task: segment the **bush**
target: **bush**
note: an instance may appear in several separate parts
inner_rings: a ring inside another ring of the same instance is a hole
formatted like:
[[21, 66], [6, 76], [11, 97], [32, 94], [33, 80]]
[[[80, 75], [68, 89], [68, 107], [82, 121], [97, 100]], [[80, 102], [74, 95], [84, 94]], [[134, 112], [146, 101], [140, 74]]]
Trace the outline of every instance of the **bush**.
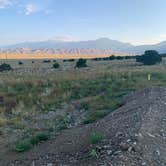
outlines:
[[47, 133], [39, 133], [37, 134], [33, 137], [31, 139], [31, 144], [34, 145], [35, 145], [43, 141], [45, 141], [49, 139], [49, 134]]
[[76, 67], [75, 65], [76, 68], [87, 67], [87, 63], [86, 65], [87, 60], [85, 59], [79, 59], [76, 63]]
[[18, 141], [15, 146], [15, 150], [18, 152], [23, 152], [28, 150], [32, 148], [33, 145], [32, 144], [30, 139], [23, 139], [25, 140]]
[[56, 69], [60, 67], [59, 63], [55, 63], [52, 65], [54, 66], [52, 67]]
[[74, 60], [76, 59], [70, 59], [67, 61], [72, 62], [76, 61]]
[[63, 62], [74, 62], [76, 60], [74, 59], [64, 59]]
[[109, 60], [115, 60], [117, 58], [113, 55], [109, 57]]
[[153, 65], [157, 63], [160, 63], [162, 60], [162, 56], [160, 55], [159, 54], [157, 51], [153, 50], [147, 50], [149, 51], [145, 51], [144, 55], [140, 56], [139, 55], [136, 59], [137, 62], [140, 62], [144, 64], [145, 65]]
[[99, 143], [103, 140], [104, 136], [100, 133], [96, 132], [92, 132], [91, 134], [90, 132], [89, 139], [89, 143], [91, 144], [95, 144]]
[[23, 62], [19, 61], [18, 63], [19, 65], [23, 65]]
[[90, 113], [86, 119], [85, 119], [83, 123], [86, 124], [92, 123], [99, 119], [100, 119], [106, 116], [107, 114], [107, 112], [105, 111], [95, 111], [91, 113]]
[[7, 71], [8, 71], [12, 70], [11, 66], [8, 64], [4, 63], [0, 65], [0, 72]]
[[39, 133], [32, 137], [28, 139], [25, 139], [17, 141], [15, 145], [15, 150], [18, 152], [22, 152], [30, 150], [34, 145], [36, 145], [41, 142], [44, 141], [48, 140], [50, 136], [49, 133], [42, 132], [44, 133]]
[[123, 60], [125, 58], [121, 56], [117, 56], [116, 59], [119, 60]]
[[51, 60], [43, 60], [43, 63], [51, 63]]

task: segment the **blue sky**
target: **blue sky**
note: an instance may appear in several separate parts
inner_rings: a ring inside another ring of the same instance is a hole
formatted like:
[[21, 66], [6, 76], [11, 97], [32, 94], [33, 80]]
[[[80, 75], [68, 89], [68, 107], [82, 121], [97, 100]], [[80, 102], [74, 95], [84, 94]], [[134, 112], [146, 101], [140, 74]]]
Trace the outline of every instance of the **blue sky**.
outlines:
[[138, 44], [155, 43], [166, 40], [166, 0], [0, 0], [0, 45], [11, 44], [26, 41], [31, 41], [53, 39], [60, 39], [65, 41], [95, 39], [102, 37], [106, 37], [138, 45]]

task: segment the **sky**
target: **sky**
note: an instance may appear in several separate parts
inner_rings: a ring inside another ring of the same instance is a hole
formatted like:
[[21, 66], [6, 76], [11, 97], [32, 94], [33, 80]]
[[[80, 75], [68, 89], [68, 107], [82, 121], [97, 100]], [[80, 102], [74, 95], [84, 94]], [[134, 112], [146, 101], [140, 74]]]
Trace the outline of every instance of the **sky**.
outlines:
[[107, 37], [112, 39], [131, 43], [135, 45], [147, 44], [151, 44], [166, 40], [166, 0], [0, 0], [0, 45], [8, 45], [28, 41], [37, 41], [59, 39], [57, 40], [68, 41], [93, 40], [102, 37]]

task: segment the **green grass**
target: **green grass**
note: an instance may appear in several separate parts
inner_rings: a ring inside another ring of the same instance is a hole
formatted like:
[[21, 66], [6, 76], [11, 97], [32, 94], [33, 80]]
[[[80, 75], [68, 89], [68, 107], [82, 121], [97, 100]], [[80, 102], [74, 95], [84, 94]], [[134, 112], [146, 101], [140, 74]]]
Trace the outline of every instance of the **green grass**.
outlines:
[[41, 132], [43, 133], [38, 133], [34, 136], [30, 138], [23, 139], [16, 142], [14, 150], [18, 152], [22, 152], [30, 150], [32, 147], [44, 141], [47, 141], [49, 138], [50, 137], [49, 133], [47, 133]]
[[31, 138], [31, 141], [32, 145], [36, 145], [41, 142], [43, 141], [47, 141], [48, 140], [50, 136], [49, 133], [44, 132], [46, 133], [42, 132], [41, 133], [37, 133], [34, 137]]
[[96, 121], [97, 121], [97, 120], [102, 118], [108, 114], [106, 111], [104, 111], [100, 110], [102, 111], [98, 111], [90, 112], [87, 116], [87, 117], [84, 121], [83, 123], [86, 124], [92, 123]]
[[15, 146], [14, 150], [18, 152], [22, 152], [30, 150], [33, 146], [30, 139], [23, 139], [25, 140], [21, 140], [16, 143]]
[[90, 152], [90, 156], [93, 158], [98, 158], [98, 155], [96, 150], [94, 149], [93, 148]]
[[101, 142], [104, 138], [104, 137], [101, 133], [97, 132], [92, 132], [89, 134], [89, 138], [87, 139], [89, 139], [89, 143], [92, 144], [97, 144]]

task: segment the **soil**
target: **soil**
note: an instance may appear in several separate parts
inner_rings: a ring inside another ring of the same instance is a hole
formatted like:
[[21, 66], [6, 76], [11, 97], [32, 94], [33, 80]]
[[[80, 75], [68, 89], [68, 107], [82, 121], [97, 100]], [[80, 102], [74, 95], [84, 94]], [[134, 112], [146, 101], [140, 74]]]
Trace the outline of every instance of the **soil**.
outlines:
[[[162, 87], [151, 87], [132, 94], [124, 98], [123, 105], [118, 109], [97, 122], [92, 124], [80, 126], [63, 131], [61, 134], [54, 139], [50, 140], [35, 147], [30, 151], [23, 153], [17, 153], [10, 151], [5, 152], [4, 155], [0, 156], [0, 166], [165, 166], [166, 164], [166, 88]], [[89, 145], [89, 134], [93, 131], [101, 133], [106, 137], [101, 143], [94, 145]], [[90, 155], [90, 152], [93, 148], [97, 154], [94, 158]]]

